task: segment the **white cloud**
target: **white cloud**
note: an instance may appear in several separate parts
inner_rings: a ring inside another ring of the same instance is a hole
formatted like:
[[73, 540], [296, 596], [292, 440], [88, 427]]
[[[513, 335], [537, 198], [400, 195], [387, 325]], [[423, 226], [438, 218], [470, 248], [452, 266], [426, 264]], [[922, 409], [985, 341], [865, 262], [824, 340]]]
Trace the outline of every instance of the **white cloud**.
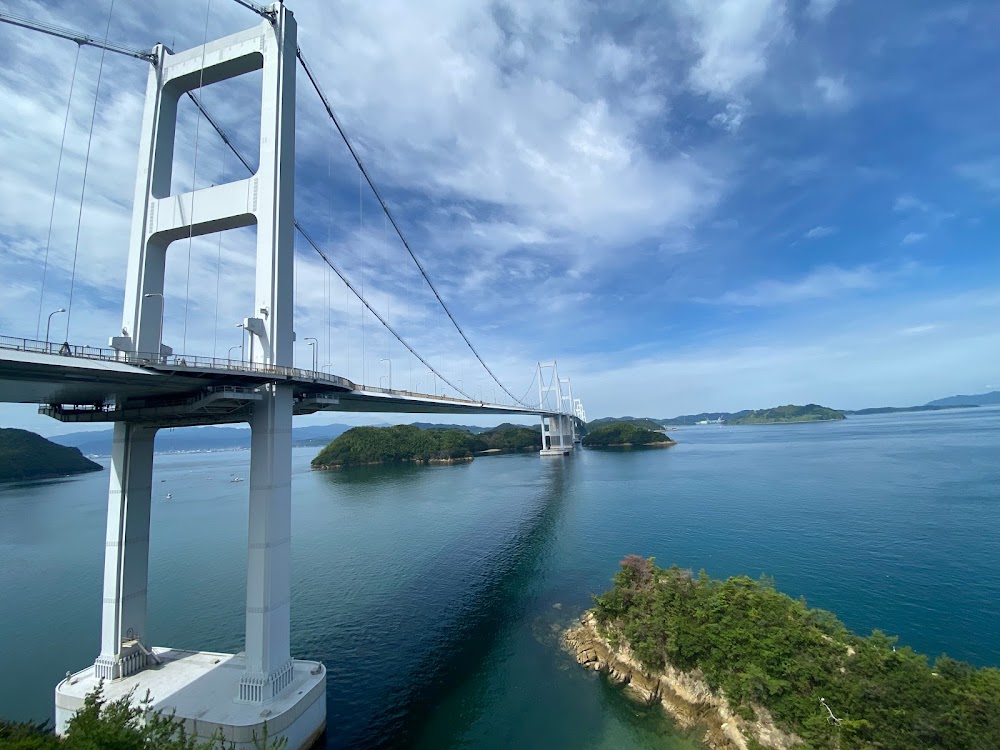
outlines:
[[790, 280], [767, 279], [759, 281], [744, 289], [727, 292], [715, 299], [699, 300], [719, 304], [748, 307], [758, 307], [790, 304], [837, 297], [846, 293], [875, 290], [885, 285], [897, 272], [879, 271], [870, 266], [861, 266], [849, 268], [828, 265], [816, 268], [801, 278]]
[[925, 212], [929, 211], [930, 207], [927, 203], [909, 194], [904, 194], [897, 197], [893, 205], [893, 211], [903, 213], [912, 211]]
[[785, 3], [781, 0], [721, 0], [711, 3], [704, 3], [699, 0], [682, 0], [677, 6], [682, 17], [693, 24], [693, 40], [700, 56], [690, 71], [689, 80], [695, 91], [723, 98], [738, 98], [745, 87], [759, 79], [768, 67], [768, 50], [775, 44], [786, 38], [789, 32], [785, 14]]
[[902, 240], [902, 244], [906, 245], [915, 243], [919, 242], [923, 240], [927, 237], [926, 233], [914, 232], [910, 232], [905, 235]]
[[746, 116], [746, 112], [747, 108], [745, 103], [730, 102], [725, 105], [725, 110], [714, 115], [710, 121], [712, 125], [725, 129], [729, 132], [734, 133], [739, 130]]
[[807, 239], [817, 239], [830, 236], [838, 232], [836, 227], [820, 225], [813, 228], [806, 232], [804, 236]]
[[814, 83], [824, 103], [832, 108], [842, 109], [850, 105], [852, 98], [852, 94], [845, 82], [844, 75], [837, 78], [824, 75], [818, 77]]
[[815, 21], [823, 21], [830, 15], [838, 3], [838, 0], [808, 0], [806, 11], [809, 17]]
[[909, 336], [925, 334], [938, 329], [941, 326], [937, 324], [924, 324], [920, 325], [910, 326], [900, 330], [899, 334]]

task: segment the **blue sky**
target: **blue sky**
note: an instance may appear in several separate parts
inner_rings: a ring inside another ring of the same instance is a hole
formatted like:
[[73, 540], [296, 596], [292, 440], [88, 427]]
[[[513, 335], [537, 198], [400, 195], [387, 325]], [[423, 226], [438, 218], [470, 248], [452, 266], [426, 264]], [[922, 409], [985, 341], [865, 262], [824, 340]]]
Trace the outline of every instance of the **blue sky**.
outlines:
[[[518, 396], [529, 386], [534, 361], [557, 359], [592, 416], [631, 414], [659, 416], [813, 401], [842, 408], [914, 404], [954, 393], [1000, 388], [1000, 104], [1000, 56], [990, 30], [1000, 27], [1000, 6], [990, 2], [683, 0], [655, 3], [527, 2], [288, 2], [300, 24], [300, 43], [424, 264], [484, 357]], [[34, 338], [41, 313], [67, 306], [84, 165], [100, 52], [83, 49], [75, 85], [42, 299], [40, 280], [75, 45], [0, 27], [0, 139], [0, 270], [4, 291], [0, 333]], [[474, 395], [491, 388], [382, 220], [300, 75], [296, 213], [379, 310], [427, 357]], [[146, 64], [110, 55], [105, 59], [80, 230], [70, 340], [102, 346], [119, 328]], [[192, 242], [170, 251], [165, 341], [177, 351], [226, 356], [251, 295], [253, 232], [245, 230]], [[355, 380], [378, 384], [393, 360], [393, 385], [429, 390], [430, 376], [379, 328], [327, 273], [306, 245], [298, 247], [296, 331], [320, 339], [320, 363]], [[142, 49], [159, 40], [181, 50], [257, 23], [254, 14], [223, 0], [116, 5], [110, 38]], [[183, 111], [174, 174], [178, 190], [232, 179], [237, 169], [209, 128]], [[258, 78], [208, 88], [203, 97], [245, 149], [254, 142]], [[102, 36], [109, 3], [23, 3], [13, 11]], [[62, 427], [35, 416], [32, 406], [0, 406], [0, 421], [50, 433]], [[311, 350], [300, 344], [296, 362], [307, 366]], [[55, 317], [61, 341], [68, 316]]]

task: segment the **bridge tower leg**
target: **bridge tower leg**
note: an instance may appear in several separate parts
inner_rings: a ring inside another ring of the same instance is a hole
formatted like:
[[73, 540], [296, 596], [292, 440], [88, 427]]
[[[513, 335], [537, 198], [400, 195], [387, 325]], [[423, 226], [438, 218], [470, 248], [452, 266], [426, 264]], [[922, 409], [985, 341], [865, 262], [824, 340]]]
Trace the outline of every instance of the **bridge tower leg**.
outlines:
[[[152, 361], [173, 354], [161, 341], [166, 251], [174, 240], [257, 224], [255, 306], [243, 323], [252, 336], [254, 363], [291, 367], [293, 350], [293, 305], [296, 25], [292, 14], [282, 3], [273, 3], [261, 25], [177, 54], [158, 44], [148, 82], [137, 176], [122, 332], [110, 342], [129, 361]], [[245, 652], [234, 655], [152, 648], [147, 644], [146, 603], [154, 424], [117, 423], [109, 500], [101, 653], [93, 667], [70, 676], [56, 687], [56, 728], [59, 733], [101, 679], [109, 700], [134, 691], [138, 700], [149, 690], [156, 708], [175, 711], [191, 734], [204, 740], [221, 731], [228, 747], [250, 748], [266, 723], [271, 738], [287, 737], [289, 750], [309, 747], [326, 726], [326, 671], [321, 663], [293, 660], [290, 655], [291, 439], [293, 396], [291, 386], [275, 382], [265, 385], [250, 417], [251, 439]], [[262, 69], [262, 90], [259, 168], [246, 179], [174, 195], [170, 191], [178, 101], [190, 90]], [[168, 423], [176, 427], [185, 423], [180, 413]]]

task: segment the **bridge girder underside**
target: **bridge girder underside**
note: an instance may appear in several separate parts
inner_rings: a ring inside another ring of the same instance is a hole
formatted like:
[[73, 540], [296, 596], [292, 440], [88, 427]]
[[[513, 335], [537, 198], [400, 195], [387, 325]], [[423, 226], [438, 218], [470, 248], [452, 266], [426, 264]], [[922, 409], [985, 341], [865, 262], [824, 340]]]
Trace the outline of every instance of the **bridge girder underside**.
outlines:
[[191, 426], [247, 422], [253, 414], [254, 403], [261, 400], [262, 389], [273, 383], [291, 385], [294, 396], [293, 414], [302, 415], [324, 411], [402, 413], [537, 415], [529, 409], [397, 391], [367, 390], [340, 378], [337, 383], [315, 379], [284, 377], [238, 369], [138, 366], [120, 362], [94, 361], [55, 355], [6, 351], [0, 354], [0, 402], [38, 403], [40, 412], [64, 422], [85, 423], [125, 422], [161, 426]]

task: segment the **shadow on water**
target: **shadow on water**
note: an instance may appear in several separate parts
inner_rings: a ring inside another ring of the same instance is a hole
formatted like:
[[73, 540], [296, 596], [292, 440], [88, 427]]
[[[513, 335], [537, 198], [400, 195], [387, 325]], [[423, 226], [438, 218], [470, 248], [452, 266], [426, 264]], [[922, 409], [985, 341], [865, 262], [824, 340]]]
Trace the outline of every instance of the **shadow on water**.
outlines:
[[[446, 555], [436, 561], [421, 577], [421, 591], [412, 593], [415, 602], [402, 604], [414, 614], [414, 625], [423, 624], [429, 632], [414, 633], [412, 641], [401, 644], [414, 650], [413, 659], [400, 659], [400, 670], [379, 697], [380, 702], [355, 733], [337, 732], [338, 714], [346, 708], [351, 685], [338, 684], [338, 680], [330, 680], [328, 747], [398, 748], [413, 746], [437, 706], [452, 692], [480, 670], [503, 632], [518, 620], [519, 602], [525, 596], [525, 584], [537, 573], [549, 540], [564, 508], [568, 475], [574, 470], [572, 460], [547, 461], [539, 485], [542, 495], [519, 524], [517, 530], [498, 547], [474, 560], [468, 557], [461, 561]], [[419, 603], [445, 602], [431, 622], [416, 623]], [[455, 565], [466, 566], [457, 573], [463, 579], [457, 586]], [[378, 613], [372, 612], [372, 623], [378, 623]]]

